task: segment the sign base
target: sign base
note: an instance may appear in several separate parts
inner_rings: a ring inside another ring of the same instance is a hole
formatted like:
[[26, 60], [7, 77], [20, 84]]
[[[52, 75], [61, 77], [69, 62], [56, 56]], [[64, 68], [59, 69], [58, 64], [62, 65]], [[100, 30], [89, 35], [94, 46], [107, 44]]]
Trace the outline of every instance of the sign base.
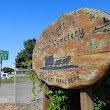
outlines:
[[92, 87], [86, 87], [88, 88], [80, 89], [80, 100], [81, 106], [81, 110], [94, 110], [94, 104], [92, 98], [93, 100], [92, 91]]
[[[92, 91], [92, 87], [91, 86], [86, 88], [74, 90], [75, 91], [73, 95], [71, 96], [73, 96], [72, 105], [72, 109], [75, 110], [75, 109], [78, 110], [94, 110], [94, 104], [92, 98], [93, 100]], [[49, 89], [47, 85], [45, 84], [43, 88], [43, 110], [46, 110], [49, 104], [49, 98], [46, 94], [46, 91], [50, 90]]]

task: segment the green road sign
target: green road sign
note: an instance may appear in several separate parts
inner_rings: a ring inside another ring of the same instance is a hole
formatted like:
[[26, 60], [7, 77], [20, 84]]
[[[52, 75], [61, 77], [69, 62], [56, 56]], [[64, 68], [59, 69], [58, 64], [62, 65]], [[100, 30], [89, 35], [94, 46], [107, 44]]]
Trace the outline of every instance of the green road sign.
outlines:
[[9, 51], [0, 50], [0, 60], [8, 60], [9, 52]]

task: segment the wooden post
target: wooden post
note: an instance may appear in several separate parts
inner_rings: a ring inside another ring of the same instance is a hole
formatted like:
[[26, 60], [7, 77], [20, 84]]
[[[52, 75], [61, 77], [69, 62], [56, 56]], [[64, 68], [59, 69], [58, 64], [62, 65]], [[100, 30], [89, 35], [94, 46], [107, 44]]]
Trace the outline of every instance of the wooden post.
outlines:
[[43, 110], [46, 110], [48, 106], [49, 102], [49, 99], [46, 94], [46, 91], [48, 91], [48, 87], [45, 83], [44, 85], [43, 90]]
[[94, 106], [92, 92], [92, 87], [91, 86], [80, 90], [80, 100], [81, 106], [81, 110], [94, 110]]

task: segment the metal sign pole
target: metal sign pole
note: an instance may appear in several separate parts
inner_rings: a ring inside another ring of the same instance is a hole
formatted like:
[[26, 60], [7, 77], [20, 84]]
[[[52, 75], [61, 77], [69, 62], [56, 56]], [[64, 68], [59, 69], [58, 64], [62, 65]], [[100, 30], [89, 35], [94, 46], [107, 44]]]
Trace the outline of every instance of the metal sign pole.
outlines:
[[16, 91], [16, 62], [15, 60], [15, 64], [14, 75], [14, 90], [15, 102], [15, 106], [17, 102]]
[[2, 65], [2, 58], [0, 61], [0, 88], [1, 86], [1, 77]]
[[0, 88], [1, 86], [1, 77], [2, 65], [2, 60], [8, 60], [9, 51], [0, 50]]

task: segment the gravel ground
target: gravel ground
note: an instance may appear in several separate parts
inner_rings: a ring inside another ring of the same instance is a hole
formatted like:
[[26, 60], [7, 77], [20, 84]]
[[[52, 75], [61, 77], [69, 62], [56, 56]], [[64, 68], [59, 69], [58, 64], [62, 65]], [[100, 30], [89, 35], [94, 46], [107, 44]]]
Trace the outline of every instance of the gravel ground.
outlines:
[[19, 105], [11, 104], [7, 103], [9, 104], [0, 104], [0, 110], [41, 110], [41, 109], [33, 105]]

